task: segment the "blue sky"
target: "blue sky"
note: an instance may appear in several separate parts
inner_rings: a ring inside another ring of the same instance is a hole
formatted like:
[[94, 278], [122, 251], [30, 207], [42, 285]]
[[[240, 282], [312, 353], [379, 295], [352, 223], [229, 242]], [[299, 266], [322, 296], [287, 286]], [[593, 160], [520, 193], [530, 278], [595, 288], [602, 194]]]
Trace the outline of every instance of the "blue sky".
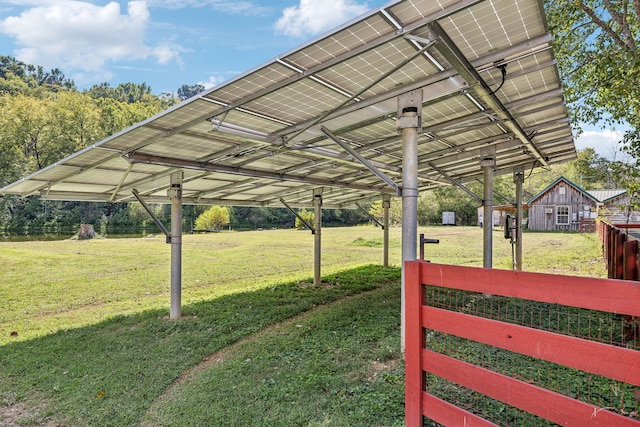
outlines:
[[[387, 0], [106, 0], [0, 0], [0, 55], [9, 55], [29, 64], [40, 65], [47, 69], [58, 68], [81, 89], [106, 81], [113, 86], [128, 82], [149, 84], [155, 94], [174, 92], [183, 84], [202, 84], [208, 88], [264, 63], [289, 50], [367, 11], [388, 4]], [[621, 133], [611, 129], [584, 127], [585, 132], [576, 140], [576, 148], [594, 147], [599, 154], [610, 158], [618, 153]]]
[[155, 94], [177, 90], [181, 85], [201, 83], [208, 87], [221, 82], [261, 64], [334, 27], [377, 7], [384, 5], [387, 0], [241, 0], [87, 0], [81, 1], [59, 0], [0, 0], [0, 54], [14, 56], [26, 63], [43, 66], [47, 69], [59, 68], [82, 89], [105, 81], [114, 86], [124, 82], [148, 83]]

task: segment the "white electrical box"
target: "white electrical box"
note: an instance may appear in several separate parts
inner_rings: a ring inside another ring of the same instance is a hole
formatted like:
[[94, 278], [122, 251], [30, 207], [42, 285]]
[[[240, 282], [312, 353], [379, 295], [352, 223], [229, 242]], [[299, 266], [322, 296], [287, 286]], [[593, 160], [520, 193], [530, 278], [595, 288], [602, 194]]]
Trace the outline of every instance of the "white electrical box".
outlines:
[[455, 213], [453, 212], [443, 212], [442, 215], [442, 225], [455, 225]]

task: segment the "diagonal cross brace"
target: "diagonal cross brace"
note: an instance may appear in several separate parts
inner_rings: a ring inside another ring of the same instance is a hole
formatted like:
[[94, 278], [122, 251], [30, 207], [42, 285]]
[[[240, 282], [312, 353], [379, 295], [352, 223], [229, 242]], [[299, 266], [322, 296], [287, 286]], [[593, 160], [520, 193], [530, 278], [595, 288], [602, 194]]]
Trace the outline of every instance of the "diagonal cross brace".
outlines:
[[339, 145], [352, 156], [356, 159], [368, 169], [377, 176], [390, 186], [395, 189], [398, 196], [401, 196], [402, 190], [393, 179], [390, 178], [366, 159], [366, 158], [356, 151], [325, 127], [321, 125], [321, 131], [326, 135], [332, 140]]
[[288, 205], [282, 197], [278, 200], [306, 226], [312, 233], [313, 234], [315, 234], [315, 228], [307, 221]]
[[480, 197], [467, 188], [461, 183], [454, 178], [449, 175], [440, 168], [432, 163], [428, 163], [430, 167], [435, 170], [442, 175], [453, 184], [457, 186], [463, 190], [471, 196], [479, 201], [484, 205], [484, 200]]
[[358, 203], [356, 201], [355, 205], [372, 220], [379, 226], [384, 230], [385, 228], [384, 224], [382, 224], [379, 220], [363, 207]]
[[162, 222], [153, 212], [144, 201], [141, 197], [136, 189], [132, 189], [132, 192], [135, 197], [140, 203], [145, 210], [150, 216], [156, 224], [162, 231], [165, 234], [167, 243], [171, 243], [171, 234], [166, 228]]

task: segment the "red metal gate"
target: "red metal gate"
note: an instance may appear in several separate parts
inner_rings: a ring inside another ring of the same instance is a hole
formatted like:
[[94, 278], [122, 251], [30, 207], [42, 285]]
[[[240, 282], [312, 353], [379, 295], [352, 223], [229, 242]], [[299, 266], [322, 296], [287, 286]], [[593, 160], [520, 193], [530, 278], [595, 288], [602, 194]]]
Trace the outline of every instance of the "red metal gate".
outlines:
[[640, 284], [629, 281], [575, 277], [434, 264], [422, 261], [405, 262], [406, 332], [405, 347], [405, 397], [406, 425], [411, 427], [438, 424], [449, 426], [525, 425], [548, 425], [552, 423], [569, 426], [640, 426], [640, 348], [637, 318], [640, 314]]

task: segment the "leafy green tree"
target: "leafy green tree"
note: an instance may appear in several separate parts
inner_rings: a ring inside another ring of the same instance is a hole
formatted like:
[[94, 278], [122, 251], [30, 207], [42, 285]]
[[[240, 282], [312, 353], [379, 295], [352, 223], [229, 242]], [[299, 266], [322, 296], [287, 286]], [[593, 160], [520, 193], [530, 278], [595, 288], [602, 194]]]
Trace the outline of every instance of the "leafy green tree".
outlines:
[[[402, 202], [401, 198], [392, 197], [390, 202], [389, 215], [389, 221], [391, 225], [396, 225], [401, 224], [402, 220]], [[370, 205], [369, 210], [369, 214], [377, 219], [382, 222], [384, 215], [384, 211], [381, 200], [377, 200]]]
[[106, 136], [102, 129], [100, 112], [95, 103], [91, 98], [78, 92], [60, 92], [57, 97], [57, 101], [50, 104], [52, 123], [52, 138], [55, 140], [50, 142], [57, 144], [61, 155], [65, 156], [73, 153], [89, 145], [97, 142]]
[[28, 94], [31, 89], [27, 82], [22, 79], [9, 71], [4, 73], [0, 77], [0, 93], [15, 95], [20, 94]]
[[563, 175], [575, 183], [586, 189], [595, 189], [616, 188], [617, 184], [611, 169], [612, 162], [597, 154], [593, 148], [587, 148], [577, 151], [577, 159], [569, 163], [566, 171]]
[[186, 85], [186, 84], [177, 89], [177, 94], [179, 100], [183, 101], [192, 97], [204, 91], [205, 87], [201, 84], [191, 85]]
[[47, 144], [51, 139], [52, 118], [50, 112], [50, 100], [42, 100], [19, 94], [15, 96], [3, 96], [0, 100], [0, 144], [5, 147], [10, 148], [18, 147], [22, 150], [29, 172], [39, 169], [58, 159], [56, 154], [51, 152], [51, 147]]
[[[66, 78], [61, 70], [56, 68], [46, 72], [43, 67], [24, 63], [11, 56], [0, 56], [0, 92], [6, 91], [13, 94], [19, 93], [33, 96], [36, 92], [40, 94], [53, 93], [63, 90], [76, 90], [73, 80]], [[38, 91], [39, 88], [45, 89], [42, 91]]]
[[132, 103], [141, 102], [148, 99], [151, 94], [151, 87], [144, 83], [139, 84], [131, 83], [122, 83], [115, 87], [111, 87], [109, 83], [105, 82], [93, 86], [86, 92], [94, 98], [109, 98], [126, 103]]
[[[480, 203], [478, 201], [463, 190], [455, 186], [441, 187], [433, 191], [438, 206], [436, 222], [441, 224], [443, 212], [454, 212], [456, 217], [456, 222], [462, 225], [471, 225], [476, 222], [477, 214], [477, 208]], [[477, 183], [472, 190], [476, 194], [482, 194], [479, 190]]]
[[[306, 209], [302, 209], [298, 211], [298, 213], [299, 217], [303, 218], [307, 223], [313, 226], [314, 220], [314, 216], [315, 218], [314, 212]], [[295, 227], [298, 229], [302, 229], [306, 228], [306, 225], [299, 219], [301, 218], [296, 217], [295, 223]]]
[[102, 138], [107, 137], [144, 120], [158, 113], [166, 108], [167, 104], [159, 101], [154, 103], [147, 103], [143, 102], [129, 103], [124, 102], [111, 98], [100, 98], [95, 100], [100, 118], [99, 122], [102, 130]]
[[230, 217], [228, 209], [226, 207], [218, 206], [213, 206], [198, 217], [195, 222], [195, 228], [199, 230], [219, 231], [230, 223]]
[[435, 191], [425, 191], [419, 194], [418, 203], [418, 223], [422, 225], [433, 224], [437, 224], [441, 217], [439, 219], [439, 205], [435, 195]]
[[[322, 221], [324, 226], [351, 226], [369, 223], [370, 219], [368, 215], [360, 209], [353, 208], [351, 209], [324, 209]], [[368, 206], [364, 204], [363, 208], [368, 210]]]
[[606, 1], [598, 0], [545, 0], [545, 7], [551, 30], [554, 35], [554, 47], [563, 80], [567, 98], [573, 111], [575, 122], [596, 123], [601, 120], [624, 122], [637, 126], [639, 120], [640, 104], [640, 64], [637, 49], [640, 32], [640, 3], [636, 0]]

